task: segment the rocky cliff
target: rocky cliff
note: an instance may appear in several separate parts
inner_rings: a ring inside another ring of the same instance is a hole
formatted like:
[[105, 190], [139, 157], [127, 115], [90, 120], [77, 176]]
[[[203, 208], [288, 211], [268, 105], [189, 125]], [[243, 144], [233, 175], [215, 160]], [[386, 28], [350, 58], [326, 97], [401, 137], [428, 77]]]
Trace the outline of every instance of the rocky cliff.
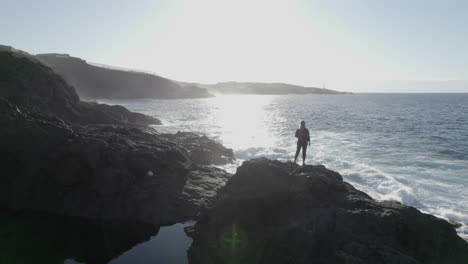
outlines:
[[84, 60], [64, 54], [38, 54], [36, 57], [42, 62], [50, 66], [69, 83], [74, 86], [79, 96], [84, 99], [131, 99], [152, 98], [167, 99], [212, 97], [206, 89], [193, 86], [182, 86], [168, 79], [153, 74], [107, 67], [96, 66], [88, 63]]
[[186, 230], [194, 240], [189, 252], [189, 263], [364, 263], [468, 263], [468, 244], [456, 234], [454, 227], [445, 220], [423, 213], [412, 207], [389, 201], [377, 201], [342, 180], [341, 175], [322, 166], [299, 166], [290, 162], [286, 163], [264, 159], [245, 161], [219, 192], [217, 201], [213, 208], [205, 212], [195, 226]]
[[68, 123], [79, 124], [127, 124], [140, 125], [161, 124], [158, 119], [129, 111], [125, 108], [120, 106], [111, 106], [102, 104], [83, 102], [76, 93], [73, 87], [71, 86], [49, 68], [41, 63], [33, 56], [23, 52], [17, 51], [10, 51], [0, 50], [0, 96], [17, 105], [29, 109], [30, 111], [40, 113], [44, 115], [54, 115]]

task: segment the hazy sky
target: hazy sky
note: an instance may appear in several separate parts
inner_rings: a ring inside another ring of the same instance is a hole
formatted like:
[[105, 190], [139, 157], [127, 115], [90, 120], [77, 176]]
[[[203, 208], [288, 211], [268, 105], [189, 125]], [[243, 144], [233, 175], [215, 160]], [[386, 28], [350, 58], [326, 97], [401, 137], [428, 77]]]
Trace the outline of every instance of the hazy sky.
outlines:
[[[0, 44], [5, 44], [33, 53], [46, 53], [50, 52], [67, 53], [90, 61], [116, 66], [153, 71], [162, 76], [177, 80], [210, 83], [220, 81], [249, 81], [282, 82], [321, 87], [324, 81], [328, 88], [356, 91], [373, 91], [371, 86], [364, 88], [357, 80], [468, 80], [468, 1], [458, 0], [334, 0], [274, 1], [236, 0], [232, 1], [214, 0], [177, 1], [173, 0], [150, 1], [92, 0], [30, 0], [0, 0]], [[467, 82], [434, 82], [430, 85], [414, 91], [468, 91]], [[387, 83], [387, 88], [375, 88], [375, 92], [393, 89]], [[412, 91], [410, 84], [407, 88], [397, 87], [402, 91]]]

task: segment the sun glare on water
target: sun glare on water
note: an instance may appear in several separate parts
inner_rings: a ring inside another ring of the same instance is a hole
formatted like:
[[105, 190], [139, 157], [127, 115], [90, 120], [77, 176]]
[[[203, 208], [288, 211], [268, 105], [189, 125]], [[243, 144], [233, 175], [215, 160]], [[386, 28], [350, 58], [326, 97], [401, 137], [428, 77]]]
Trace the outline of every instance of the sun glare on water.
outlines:
[[271, 112], [265, 109], [270, 103], [274, 97], [270, 96], [242, 95], [226, 95], [213, 98], [213, 123], [220, 127], [221, 131], [220, 140], [228, 146], [234, 146], [238, 149], [247, 149], [253, 146], [261, 146], [263, 147], [274, 145], [274, 136], [268, 129], [268, 124], [271, 118]]

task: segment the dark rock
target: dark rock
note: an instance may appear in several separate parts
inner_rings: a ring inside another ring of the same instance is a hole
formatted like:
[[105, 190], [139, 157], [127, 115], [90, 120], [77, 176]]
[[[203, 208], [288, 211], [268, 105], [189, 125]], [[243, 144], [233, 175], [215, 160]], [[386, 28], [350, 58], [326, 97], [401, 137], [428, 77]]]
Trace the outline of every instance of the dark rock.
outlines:
[[195, 161], [201, 164], [224, 164], [231, 163], [235, 160], [233, 150], [225, 147], [221, 144], [205, 136], [200, 136], [194, 133], [190, 132], [180, 132], [180, 131], [175, 134], [162, 134], [161, 136], [175, 142], [181, 146], [188, 151], [190, 157]]
[[206, 89], [193, 86], [183, 87], [171, 80], [149, 73], [133, 71], [89, 64], [84, 60], [64, 54], [40, 54], [36, 56], [39, 60], [52, 68], [69, 83], [74, 86], [81, 98], [88, 99], [130, 99], [153, 98], [167, 99], [188, 98], [196, 98], [213, 97]]
[[132, 112], [122, 106], [116, 105], [112, 105], [101, 104], [90, 102], [80, 102], [81, 113], [80, 117], [77, 121], [82, 124], [110, 124], [133, 125], [160, 125], [161, 121], [153, 117], [145, 115], [140, 113]]
[[392, 202], [377, 202], [367, 195], [343, 181], [340, 175], [322, 166], [299, 166], [290, 162], [271, 161], [263, 158], [244, 162], [221, 190], [213, 207], [204, 213], [194, 227], [186, 229], [194, 241], [189, 251], [189, 263], [468, 263], [468, 244], [456, 234], [455, 229], [446, 221], [430, 215], [422, 213], [415, 208]]
[[209, 205], [215, 191], [227, 180], [228, 174], [220, 169], [199, 165], [191, 159], [188, 153], [174, 142], [162, 137], [151, 128], [119, 126], [69, 126], [55, 116], [45, 116], [27, 111], [0, 97], [0, 132], [1, 158], [3, 164], [0, 188], [0, 206], [17, 209], [29, 209], [94, 219], [111, 219], [136, 221], [162, 225], [193, 219], [203, 207]]
[[194, 211], [191, 215], [194, 215], [205, 209], [211, 208], [216, 197], [217, 192], [227, 181], [232, 175], [220, 169], [209, 167], [201, 167], [197, 170], [191, 171], [182, 193], [182, 198], [187, 201], [191, 204]]
[[456, 221], [451, 219], [448, 220], [448, 221], [454, 228], [458, 228], [462, 227], [462, 223]]
[[0, 96], [19, 106], [26, 108], [30, 111], [40, 113], [44, 115], [54, 115], [70, 124], [127, 124], [136, 125], [161, 124], [158, 119], [129, 111], [123, 107], [84, 102], [80, 100], [74, 89], [48, 67], [39, 62], [34, 56], [19, 52], [0, 51]]

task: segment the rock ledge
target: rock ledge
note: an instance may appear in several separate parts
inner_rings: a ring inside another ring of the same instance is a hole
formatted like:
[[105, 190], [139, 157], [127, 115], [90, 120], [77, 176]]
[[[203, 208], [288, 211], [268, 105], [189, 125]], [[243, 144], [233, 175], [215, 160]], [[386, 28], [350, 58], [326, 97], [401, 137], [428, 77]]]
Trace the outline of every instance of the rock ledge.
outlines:
[[341, 175], [322, 166], [299, 166], [290, 162], [286, 163], [261, 158], [244, 162], [218, 194], [218, 199], [213, 208], [205, 212], [194, 226], [187, 229], [187, 233], [193, 237], [194, 241], [189, 251], [189, 263], [468, 263], [468, 244], [456, 234], [455, 230], [447, 221], [421, 212], [414, 208], [394, 202], [378, 202], [342, 180]]

